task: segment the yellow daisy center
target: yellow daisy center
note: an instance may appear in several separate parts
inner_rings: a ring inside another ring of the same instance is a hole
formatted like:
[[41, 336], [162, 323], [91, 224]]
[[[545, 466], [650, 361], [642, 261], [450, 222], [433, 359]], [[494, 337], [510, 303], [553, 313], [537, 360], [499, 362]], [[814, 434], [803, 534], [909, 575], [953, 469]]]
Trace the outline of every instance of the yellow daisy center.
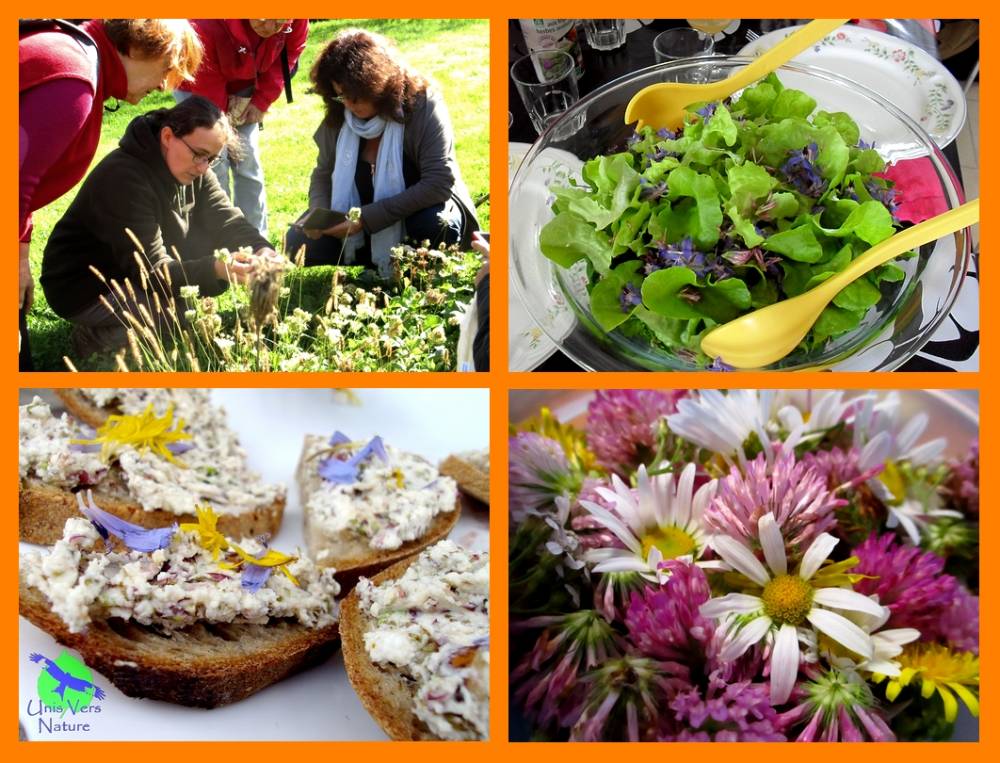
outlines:
[[765, 586], [761, 596], [764, 606], [765, 613], [773, 620], [782, 624], [786, 623], [797, 626], [803, 623], [812, 607], [814, 590], [808, 583], [797, 576], [791, 575], [778, 575]]
[[878, 478], [889, 491], [892, 495], [894, 500], [894, 505], [898, 505], [902, 503], [906, 496], [906, 480], [904, 475], [898, 464], [894, 461], [887, 461], [883, 471]]
[[640, 540], [644, 558], [648, 556], [649, 551], [654, 547], [658, 548], [664, 559], [672, 559], [693, 554], [697, 547], [696, 541], [689, 533], [677, 526], [669, 525], [655, 528], [643, 535]]

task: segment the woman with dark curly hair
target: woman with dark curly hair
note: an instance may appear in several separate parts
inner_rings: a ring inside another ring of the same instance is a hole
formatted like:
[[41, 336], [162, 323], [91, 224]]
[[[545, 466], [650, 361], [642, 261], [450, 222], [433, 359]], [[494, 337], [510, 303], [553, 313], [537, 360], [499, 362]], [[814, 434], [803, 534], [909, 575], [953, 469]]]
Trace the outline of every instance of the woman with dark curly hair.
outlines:
[[306, 264], [374, 264], [384, 278], [389, 274], [389, 251], [406, 237], [420, 241], [468, 244], [478, 226], [469, 194], [461, 178], [454, 148], [453, 132], [443, 98], [433, 90], [425, 78], [406, 66], [394, 44], [381, 35], [355, 29], [341, 32], [320, 54], [310, 74], [315, 91], [322, 96], [326, 109], [324, 121], [313, 136], [320, 150], [309, 188], [309, 209], [331, 209], [343, 212], [360, 207], [360, 220], [347, 220], [322, 230], [291, 227], [286, 240], [286, 250], [293, 258], [304, 245]]

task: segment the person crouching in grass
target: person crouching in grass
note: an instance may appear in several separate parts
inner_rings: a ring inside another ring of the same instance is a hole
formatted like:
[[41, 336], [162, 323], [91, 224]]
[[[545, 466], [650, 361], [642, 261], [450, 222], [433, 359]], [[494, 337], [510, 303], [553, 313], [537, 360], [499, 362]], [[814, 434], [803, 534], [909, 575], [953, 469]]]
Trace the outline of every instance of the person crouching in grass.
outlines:
[[[169, 109], [157, 109], [133, 119], [116, 149], [103, 159], [84, 181], [68, 210], [55, 226], [44, 252], [41, 282], [48, 303], [55, 312], [73, 324], [73, 346], [78, 357], [125, 347], [130, 316], [152, 316], [143, 323], [167, 322], [166, 309], [186, 286], [186, 293], [212, 297], [226, 291], [230, 282], [246, 282], [258, 257], [277, 257], [269, 243], [229, 200], [210, 169], [225, 149], [232, 154], [239, 152], [239, 141], [224, 112], [211, 102], [196, 95]], [[227, 260], [215, 257], [216, 249], [236, 250], [248, 246], [255, 254], [237, 254]], [[114, 289], [112, 281], [123, 287], [127, 278], [130, 289]]]

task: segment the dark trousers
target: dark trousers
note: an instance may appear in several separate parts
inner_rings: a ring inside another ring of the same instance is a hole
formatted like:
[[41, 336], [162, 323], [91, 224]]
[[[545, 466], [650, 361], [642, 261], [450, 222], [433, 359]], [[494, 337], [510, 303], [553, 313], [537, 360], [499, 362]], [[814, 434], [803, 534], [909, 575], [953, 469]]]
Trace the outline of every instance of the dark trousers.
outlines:
[[[423, 209], [404, 219], [405, 236], [416, 244], [429, 240], [433, 248], [443, 242], [447, 245], [459, 242], [462, 235], [463, 218], [459, 205], [452, 200]], [[305, 266], [342, 264], [341, 253], [344, 240], [331, 236], [323, 236], [317, 240], [310, 239], [299, 229], [293, 226], [288, 229], [285, 242], [286, 251], [293, 260], [300, 249], [305, 246]], [[366, 245], [356, 250], [354, 264], [373, 268], [369, 246], [369, 238], [366, 233]]]
[[26, 321], [27, 310], [22, 308], [19, 312], [19, 332], [20, 338], [19, 361], [19, 371], [33, 371], [34, 369], [30, 346], [30, 338]]

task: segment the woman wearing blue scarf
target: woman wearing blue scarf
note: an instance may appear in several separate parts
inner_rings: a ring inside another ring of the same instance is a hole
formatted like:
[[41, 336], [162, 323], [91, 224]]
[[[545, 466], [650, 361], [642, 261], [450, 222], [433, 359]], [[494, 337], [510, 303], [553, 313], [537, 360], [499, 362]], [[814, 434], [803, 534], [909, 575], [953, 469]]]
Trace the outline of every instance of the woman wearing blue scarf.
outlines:
[[331, 41], [319, 56], [310, 74], [315, 91], [322, 96], [327, 112], [314, 137], [320, 151], [309, 189], [309, 209], [330, 209], [342, 212], [359, 207], [360, 220], [346, 220], [323, 230], [290, 228], [285, 248], [293, 258], [305, 246], [305, 264], [371, 264], [383, 277], [390, 276], [389, 250], [406, 239], [467, 246], [477, 226], [472, 200], [461, 178], [455, 154], [453, 132], [443, 98], [432, 89], [426, 79], [406, 66], [394, 45], [384, 36], [361, 30], [346, 30]]

